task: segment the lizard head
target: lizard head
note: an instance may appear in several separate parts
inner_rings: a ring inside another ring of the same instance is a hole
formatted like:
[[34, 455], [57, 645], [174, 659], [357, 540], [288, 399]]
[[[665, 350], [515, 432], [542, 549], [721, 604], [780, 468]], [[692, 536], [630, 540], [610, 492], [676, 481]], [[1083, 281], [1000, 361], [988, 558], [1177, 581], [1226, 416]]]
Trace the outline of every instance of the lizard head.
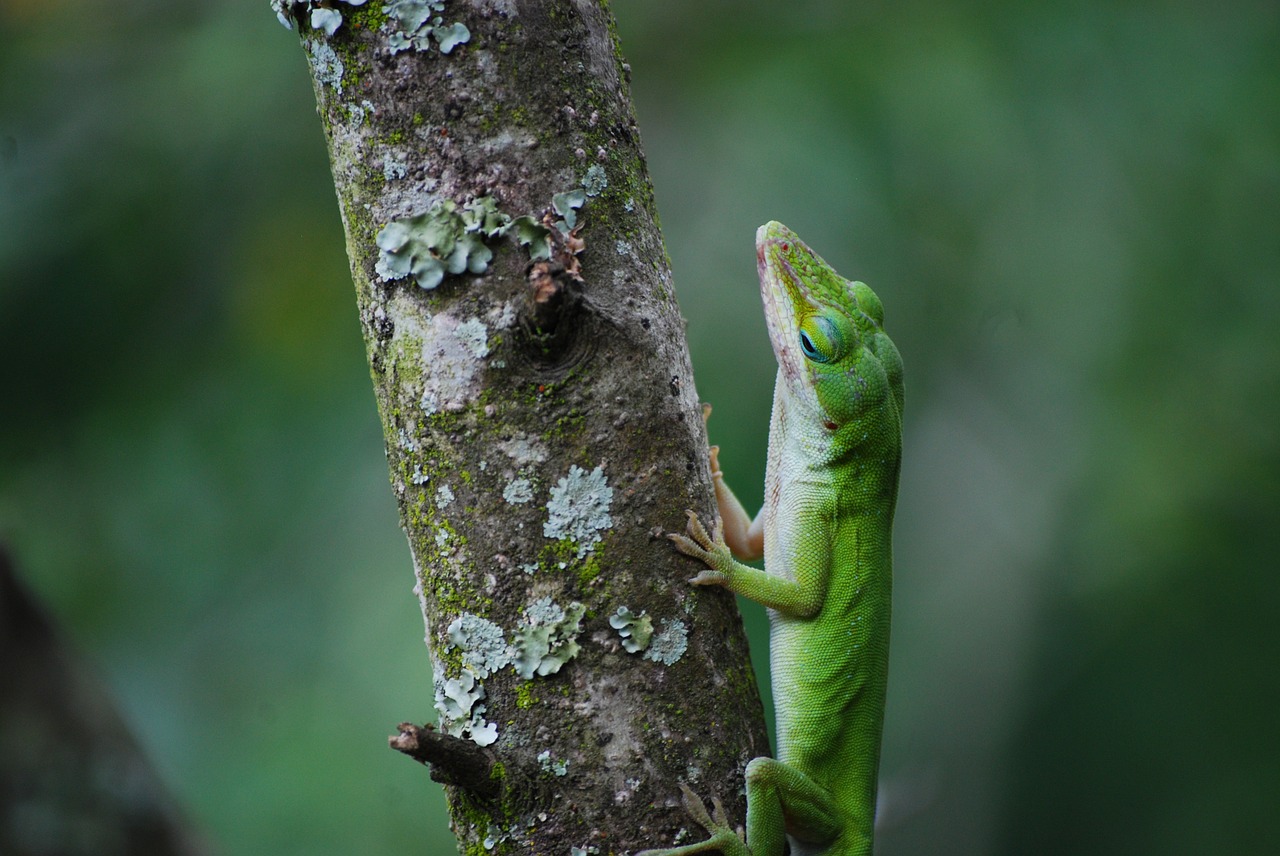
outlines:
[[787, 227], [773, 220], [759, 228], [756, 241], [759, 276], [771, 342], [791, 399], [812, 413], [813, 420], [828, 433], [860, 438], [869, 426], [882, 425], [885, 407], [897, 412], [892, 424], [900, 424], [903, 399], [902, 358], [883, 329], [884, 315], [881, 301], [866, 284], [844, 279]]

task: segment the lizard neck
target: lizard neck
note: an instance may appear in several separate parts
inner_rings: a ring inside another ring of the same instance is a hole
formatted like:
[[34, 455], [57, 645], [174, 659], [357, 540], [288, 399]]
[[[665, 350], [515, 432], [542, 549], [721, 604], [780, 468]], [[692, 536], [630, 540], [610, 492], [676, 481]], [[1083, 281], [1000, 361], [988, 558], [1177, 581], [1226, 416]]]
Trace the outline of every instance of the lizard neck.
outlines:
[[808, 482], [829, 482], [840, 491], [865, 483], [876, 487], [871, 491], [859, 491], [864, 502], [885, 506], [890, 516], [895, 505], [901, 456], [900, 415], [891, 402], [886, 400], [882, 411], [872, 423], [890, 428], [870, 433], [856, 423], [834, 431], [824, 427], [822, 418], [792, 394], [780, 370], [776, 381], [770, 429], [767, 480], [771, 483], [785, 471]]

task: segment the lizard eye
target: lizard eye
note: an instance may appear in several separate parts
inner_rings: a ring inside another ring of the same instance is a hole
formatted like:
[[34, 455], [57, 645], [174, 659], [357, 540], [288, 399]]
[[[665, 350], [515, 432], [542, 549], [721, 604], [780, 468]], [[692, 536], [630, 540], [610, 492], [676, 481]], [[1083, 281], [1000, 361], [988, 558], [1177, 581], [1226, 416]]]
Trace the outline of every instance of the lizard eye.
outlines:
[[818, 351], [807, 331], [801, 330], [799, 334], [801, 349], [803, 353], [807, 358], [816, 362], [827, 362], [829, 359]]
[[817, 316], [805, 322], [799, 331], [799, 337], [801, 350], [805, 357], [813, 362], [822, 363], [830, 362], [838, 358], [841, 352], [842, 337], [838, 328], [828, 317]]

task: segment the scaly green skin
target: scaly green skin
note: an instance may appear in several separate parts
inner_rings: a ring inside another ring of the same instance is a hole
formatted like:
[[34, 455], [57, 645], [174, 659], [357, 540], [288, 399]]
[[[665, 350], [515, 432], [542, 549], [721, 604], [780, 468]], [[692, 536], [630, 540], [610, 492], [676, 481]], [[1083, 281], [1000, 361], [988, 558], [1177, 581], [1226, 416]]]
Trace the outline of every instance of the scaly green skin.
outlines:
[[[718, 803], [712, 816], [685, 786], [685, 804], [712, 836], [698, 844], [648, 853], [652, 856], [682, 856], [716, 850], [732, 856], [781, 856], [789, 836], [792, 856], [866, 856], [871, 853], [888, 660], [891, 588], [891, 531], [900, 467], [903, 390], [901, 357], [883, 329], [882, 303], [864, 283], [846, 281], [784, 226], [772, 221], [757, 232], [758, 268], [770, 335], [779, 366], [770, 431], [764, 507], [753, 523], [724, 483], [712, 456], [720, 519], [710, 537], [690, 512], [688, 536], [672, 535], [678, 548], [709, 566], [690, 582], [723, 587], [768, 606], [771, 623], [771, 667], [777, 726], [777, 759], [757, 757], [745, 769], [748, 803], [745, 843], [733, 832]], [[763, 553], [765, 572], [733, 559], [756, 559]]]

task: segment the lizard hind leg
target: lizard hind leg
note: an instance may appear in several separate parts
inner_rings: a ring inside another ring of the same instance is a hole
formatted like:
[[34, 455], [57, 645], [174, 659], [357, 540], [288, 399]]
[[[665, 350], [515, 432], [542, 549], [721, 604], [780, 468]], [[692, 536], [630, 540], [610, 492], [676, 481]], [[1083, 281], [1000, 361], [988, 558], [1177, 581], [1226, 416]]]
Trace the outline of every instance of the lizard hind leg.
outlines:
[[[686, 810], [712, 837], [700, 842], [670, 849], [644, 851], [635, 856], [690, 856], [717, 851], [727, 856], [784, 856], [788, 833], [795, 837], [795, 844], [822, 847], [821, 851], [807, 850], [803, 852], [826, 852], [846, 831], [846, 824], [834, 803], [830, 791], [793, 766], [769, 757], [757, 757], [748, 764], [745, 773], [747, 796], [746, 842], [731, 827], [718, 800], [714, 800], [714, 813], [708, 813], [704, 804], [686, 785], [681, 784]], [[869, 838], [866, 849], [839, 849], [838, 852], [867, 856], [871, 851]]]
[[681, 788], [685, 810], [710, 834], [709, 838], [697, 843], [669, 849], [639, 851], [635, 856], [691, 856], [702, 853], [719, 852], [726, 856], [753, 856], [741, 837], [741, 832], [731, 828], [720, 800], [713, 796], [713, 812], [709, 814], [703, 801], [686, 785], [682, 783]]
[[804, 852], [837, 853], [835, 849], [827, 850], [846, 831], [844, 822], [829, 790], [793, 766], [769, 757], [757, 757], [750, 762], [745, 771], [748, 802], [746, 840], [753, 856], [783, 856], [785, 839], [789, 833], [793, 838], [793, 852], [797, 843], [820, 847], [816, 852], [805, 848]]

